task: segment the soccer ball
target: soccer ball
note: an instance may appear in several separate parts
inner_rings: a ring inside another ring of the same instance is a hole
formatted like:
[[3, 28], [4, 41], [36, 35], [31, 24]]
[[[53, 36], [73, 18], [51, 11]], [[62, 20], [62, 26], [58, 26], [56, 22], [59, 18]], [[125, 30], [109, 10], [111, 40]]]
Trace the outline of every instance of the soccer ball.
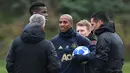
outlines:
[[90, 51], [87, 47], [83, 46], [79, 46], [73, 51], [72, 56], [73, 58], [75, 54], [76, 55], [88, 55], [86, 54], [90, 53]]

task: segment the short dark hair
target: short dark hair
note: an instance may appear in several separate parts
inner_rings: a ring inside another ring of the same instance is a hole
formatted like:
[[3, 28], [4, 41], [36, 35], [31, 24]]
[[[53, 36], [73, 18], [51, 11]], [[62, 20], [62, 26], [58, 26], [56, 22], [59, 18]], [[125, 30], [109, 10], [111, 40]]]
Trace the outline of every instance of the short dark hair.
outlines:
[[96, 23], [98, 20], [100, 20], [104, 23], [106, 23], [110, 21], [110, 19], [108, 15], [104, 12], [97, 12], [95, 13], [90, 17], [93, 18]]
[[30, 14], [32, 15], [33, 13], [33, 11], [37, 10], [39, 6], [40, 7], [46, 7], [46, 6], [43, 2], [39, 1], [35, 1], [37, 2], [32, 3], [29, 9]]

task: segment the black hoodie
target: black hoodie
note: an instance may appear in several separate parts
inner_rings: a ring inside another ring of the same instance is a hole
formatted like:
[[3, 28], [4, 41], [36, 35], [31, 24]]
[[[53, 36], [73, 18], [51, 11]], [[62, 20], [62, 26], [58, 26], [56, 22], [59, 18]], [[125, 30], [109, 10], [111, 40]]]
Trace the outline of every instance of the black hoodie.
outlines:
[[30, 44], [34, 44], [38, 43], [43, 40], [45, 39], [45, 35], [44, 31], [43, 31], [41, 26], [29, 26], [28, 24], [28, 28], [25, 29], [22, 34], [21, 37], [24, 42]]
[[57, 60], [57, 55], [55, 49], [53, 45], [50, 41], [46, 40], [45, 39], [45, 34], [42, 29], [41, 26], [30, 26], [25, 29], [20, 37], [18, 37], [13, 41], [12, 46], [11, 46], [7, 55], [6, 62], [7, 62], [6, 67], [6, 68], [8, 72], [9, 73], [49, 73], [47, 72], [54, 73], [58, 73], [58, 69], [60, 68], [60, 63], [58, 59]]
[[115, 26], [113, 22], [108, 22], [110, 23], [103, 24], [99, 27], [100, 28], [96, 30], [95, 33], [98, 37], [97, 43], [96, 46], [96, 59], [95, 63], [96, 67], [95, 71], [97, 71], [94, 73], [122, 73], [123, 59], [124, 61], [123, 54], [123, 43], [118, 34], [115, 33]]
[[109, 32], [114, 33], [115, 31], [115, 26], [113, 22], [110, 22], [106, 24], [102, 24], [99, 28], [99, 30], [98, 28], [95, 32], [95, 34], [98, 36], [103, 33], [105, 32]]

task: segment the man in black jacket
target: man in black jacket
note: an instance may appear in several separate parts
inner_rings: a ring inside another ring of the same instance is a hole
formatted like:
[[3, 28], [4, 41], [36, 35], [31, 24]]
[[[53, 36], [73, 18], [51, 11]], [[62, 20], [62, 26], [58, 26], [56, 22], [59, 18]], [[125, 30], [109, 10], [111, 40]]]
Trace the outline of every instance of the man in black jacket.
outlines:
[[115, 33], [115, 27], [114, 23], [110, 21], [109, 17], [103, 12], [98, 12], [94, 14], [91, 17], [91, 25], [92, 23], [95, 27], [94, 26], [95, 33], [98, 37], [96, 47], [96, 58], [95, 65], [96, 63], [95, 73], [122, 73], [122, 68], [124, 60], [123, 57], [123, 43], [118, 34]]
[[13, 41], [12, 45], [9, 49], [6, 59], [6, 68], [8, 73], [57, 73], [60, 71], [58, 71], [60, 67], [60, 61], [58, 60], [56, 52], [54, 47], [52, 43], [49, 41], [45, 39], [45, 34], [44, 30], [45, 24], [45, 17], [39, 14], [35, 14], [30, 17], [30, 23], [28, 24], [29, 26], [23, 31], [22, 35], [18, 37]]

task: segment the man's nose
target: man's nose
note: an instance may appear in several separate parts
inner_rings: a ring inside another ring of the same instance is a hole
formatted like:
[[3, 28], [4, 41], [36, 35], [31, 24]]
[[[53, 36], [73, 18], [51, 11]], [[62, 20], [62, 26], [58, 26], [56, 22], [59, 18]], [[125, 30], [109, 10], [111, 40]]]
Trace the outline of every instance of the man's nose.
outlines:
[[43, 16], [48, 17], [48, 14], [46, 13], [44, 13]]
[[45, 16], [48, 16], [48, 13], [45, 13]]
[[64, 26], [64, 23], [63, 22], [59, 25]]

